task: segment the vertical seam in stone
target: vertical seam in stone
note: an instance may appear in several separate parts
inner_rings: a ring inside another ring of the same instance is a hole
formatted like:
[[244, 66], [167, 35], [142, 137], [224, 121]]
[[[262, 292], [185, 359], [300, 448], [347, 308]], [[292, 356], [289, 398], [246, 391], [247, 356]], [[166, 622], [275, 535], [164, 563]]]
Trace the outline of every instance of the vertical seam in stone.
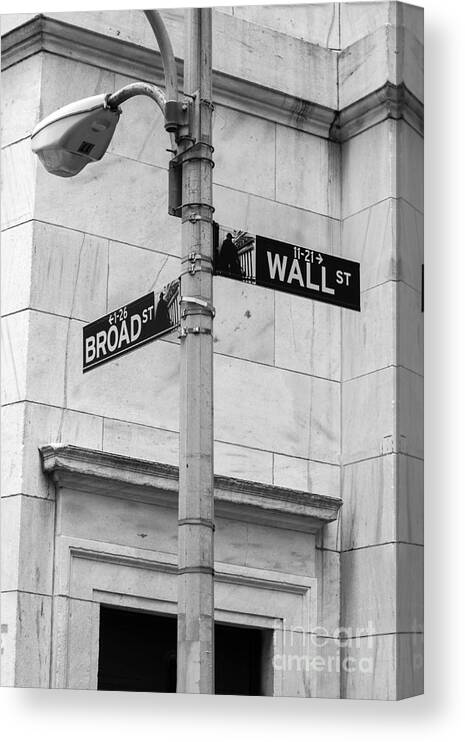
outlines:
[[275, 121], [274, 128], [274, 200], [277, 201], [277, 129], [278, 125]]
[[[44, 52], [40, 52], [40, 67], [39, 90], [39, 109], [36, 124], [42, 117], [43, 86], [43, 70], [45, 62], [45, 56]], [[31, 218], [34, 219], [35, 214], [36, 200], [38, 189], [38, 172], [37, 162], [38, 158], [34, 156], [34, 181], [33, 194], [31, 206]]]
[[340, 7], [341, 3], [338, 3], [339, 7], [339, 44], [340, 50], [337, 54], [336, 61], [336, 108], [339, 113], [340, 109], [340, 105], [339, 86], [339, 68], [340, 58], [342, 50], [341, 45], [341, 22]]
[[52, 557], [52, 579], [51, 590], [50, 613], [50, 639], [49, 662], [49, 688], [53, 688], [53, 667], [55, 655], [53, 638], [54, 626], [55, 600], [55, 572], [56, 568], [55, 561], [56, 550], [57, 530], [57, 493], [58, 485], [53, 483], [54, 491], [54, 513], [53, 534]]
[[105, 299], [106, 312], [110, 311], [109, 310], [108, 301], [109, 303], [109, 284], [110, 262], [110, 241], [108, 238], [107, 243], [107, 265], [106, 288], [106, 301]]
[[[340, 430], [340, 469], [339, 496], [343, 501], [344, 468], [343, 448], [344, 442], [343, 392], [344, 388], [343, 380], [344, 376], [343, 370], [344, 358], [343, 314], [344, 310], [340, 307], [340, 371], [339, 375], [340, 393], [340, 418], [339, 422]], [[338, 608], [339, 628], [342, 624], [342, 610], [343, 590], [342, 575], [343, 571], [342, 566], [342, 542], [344, 510], [344, 501], [338, 513], [336, 537], [336, 547], [339, 553], [339, 603]], [[339, 245], [341, 254], [344, 254], [343, 245], [343, 223], [342, 216], [343, 178], [343, 172], [342, 143], [339, 143]], [[339, 641], [339, 698], [344, 697], [343, 672], [341, 666], [341, 645]], [[339, 53], [337, 59], [337, 104], [339, 109]], [[339, 16], [339, 35], [340, 33], [340, 14]]]
[[[401, 446], [399, 427], [400, 403], [399, 398], [399, 325], [400, 321], [399, 312], [399, 299], [398, 284], [396, 280], [393, 284], [394, 325], [393, 329], [394, 337], [394, 398], [395, 402], [393, 427], [394, 439], [393, 468], [393, 479], [395, 490], [394, 504], [395, 510], [395, 526], [394, 537], [397, 542], [399, 531], [399, 461]], [[394, 238], [395, 242], [394, 252], [395, 258], [395, 278], [398, 279], [399, 263], [399, 197], [400, 193], [399, 172], [399, 159], [401, 155], [399, 148], [399, 130], [400, 122], [392, 122], [394, 137], [394, 187], [395, 201], [391, 204], [394, 210], [395, 226]], [[395, 611], [395, 659], [396, 665], [394, 674], [395, 682], [394, 697], [399, 699], [400, 657], [400, 647], [398, 634], [399, 624], [400, 587], [399, 582], [399, 547], [396, 542], [394, 547], [395, 573], [395, 598], [396, 602]], [[395, 45], [398, 49], [398, 36], [400, 4], [396, 2], [394, 6], [395, 18]], [[397, 80], [399, 57], [396, 53], [394, 63], [396, 67], [395, 74]]]
[[64, 373], [63, 380], [63, 400], [62, 409], [57, 438], [60, 443], [62, 440], [62, 436], [64, 417], [67, 406], [67, 397], [68, 367], [69, 345], [71, 323], [74, 312], [77, 293], [77, 289], [81, 264], [83, 250], [87, 234], [83, 233], [81, 244], [79, 250], [77, 267], [70, 310], [70, 315], [68, 319], [65, 343]]
[[273, 292], [273, 364], [275, 368], [276, 366], [276, 323], [277, 325], [276, 318], [276, 292]]

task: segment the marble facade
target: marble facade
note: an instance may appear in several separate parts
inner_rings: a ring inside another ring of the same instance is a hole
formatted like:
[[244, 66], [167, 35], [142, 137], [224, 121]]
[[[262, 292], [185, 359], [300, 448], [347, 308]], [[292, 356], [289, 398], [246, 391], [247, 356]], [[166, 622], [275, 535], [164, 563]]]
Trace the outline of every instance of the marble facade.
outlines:
[[[422, 10], [395, 2], [220, 8], [214, 10], [214, 203], [217, 222], [361, 263], [361, 313], [215, 277], [215, 474], [224, 479], [218, 495], [216, 606], [221, 620], [275, 630], [277, 664], [266, 692], [275, 695], [394, 699], [422, 693], [422, 428], [423, 328], [421, 308], [422, 225]], [[70, 100], [113, 90], [137, 78], [161, 83], [161, 67], [150, 29], [139, 10], [3, 16], [2, 219], [2, 401], [3, 405], [2, 528], [2, 685], [96, 688], [99, 603], [175, 614], [176, 512], [158, 480], [131, 479], [119, 457], [176, 467], [178, 452], [178, 340], [174, 334], [83, 375], [81, 365], [82, 325], [178, 276], [181, 241], [180, 221], [167, 213], [168, 141], [161, 136], [161, 116], [150, 100], [137, 99], [127, 103], [111, 147], [101, 162], [66, 180], [48, 175], [31, 153], [29, 136], [39, 119]], [[76, 454], [67, 460], [74, 478], [44, 466], [38, 449], [74, 449], [113, 457], [102, 474], [100, 461]], [[280, 501], [281, 514], [248, 501], [235, 483], [243, 481]], [[183, 57], [182, 11], [162, 11], [178, 57]], [[113, 470], [113, 493], [99, 488]], [[137, 535], [148, 521], [155, 526], [143, 540]], [[386, 85], [396, 104], [383, 103]], [[287, 667], [289, 653], [301, 660]]]

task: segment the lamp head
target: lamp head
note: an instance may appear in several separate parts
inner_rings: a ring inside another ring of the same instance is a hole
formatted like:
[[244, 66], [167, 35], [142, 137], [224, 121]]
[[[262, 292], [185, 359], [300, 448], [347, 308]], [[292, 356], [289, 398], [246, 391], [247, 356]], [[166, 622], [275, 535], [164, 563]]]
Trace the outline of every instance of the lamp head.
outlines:
[[63, 107], [48, 116], [36, 125], [31, 136], [32, 148], [48, 172], [61, 177], [71, 177], [80, 172], [87, 164], [101, 159], [107, 150], [120, 116], [121, 108], [108, 108], [106, 93], [79, 100]]

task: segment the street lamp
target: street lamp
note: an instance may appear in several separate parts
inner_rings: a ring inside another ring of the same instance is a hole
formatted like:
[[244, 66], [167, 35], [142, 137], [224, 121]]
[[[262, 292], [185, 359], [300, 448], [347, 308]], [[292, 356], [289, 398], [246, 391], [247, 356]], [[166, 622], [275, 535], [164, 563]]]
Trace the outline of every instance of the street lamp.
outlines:
[[32, 149], [38, 156], [45, 169], [52, 174], [63, 177], [73, 176], [80, 172], [88, 163], [99, 160], [105, 154], [114, 132], [121, 112], [119, 108], [110, 108], [107, 104], [107, 95], [98, 95], [69, 104], [48, 116], [36, 126], [31, 135]]
[[144, 82], [133, 83], [113, 93], [94, 96], [72, 103], [53, 113], [38, 124], [32, 133], [32, 148], [48, 172], [61, 177], [73, 177], [90, 163], [100, 160], [106, 152], [121, 114], [120, 105], [133, 96], [146, 95], [153, 99], [162, 111], [175, 156], [170, 165], [170, 192], [180, 196], [180, 203], [170, 204], [169, 211], [182, 217], [180, 366], [181, 397], [180, 402], [179, 503], [178, 512], [178, 613], [177, 692], [214, 693], [214, 569], [213, 541], [214, 523], [213, 480], [213, 354], [212, 327], [214, 312], [212, 301], [213, 250], [212, 205], [212, 31], [211, 8], [185, 10], [184, 100], [178, 101], [177, 68], [170, 40], [159, 12], [155, 10], [144, 11], [157, 39], [164, 67], [165, 93], [155, 86]]
[[180, 104], [176, 101], [166, 102], [165, 95], [157, 86], [142, 82], [135, 82], [111, 94], [102, 94], [86, 98], [69, 104], [54, 112], [37, 124], [31, 135], [32, 149], [37, 155], [48, 172], [61, 177], [70, 177], [79, 173], [87, 164], [100, 160], [108, 148], [121, 114], [120, 104], [137, 95], [144, 95], [154, 99], [165, 117], [165, 129], [172, 134], [177, 132], [183, 118], [182, 113], [187, 111], [187, 103]]

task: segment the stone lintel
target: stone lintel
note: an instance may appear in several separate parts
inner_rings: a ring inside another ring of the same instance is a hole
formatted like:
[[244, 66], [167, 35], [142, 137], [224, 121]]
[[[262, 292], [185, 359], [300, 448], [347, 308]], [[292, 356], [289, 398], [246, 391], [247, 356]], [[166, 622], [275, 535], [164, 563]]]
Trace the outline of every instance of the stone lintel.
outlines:
[[[70, 445], [45, 445], [40, 450], [44, 472], [51, 476], [58, 488], [63, 487], [108, 496], [143, 501], [167, 507], [177, 508], [178, 478], [178, 468], [174, 466]], [[215, 514], [220, 517], [256, 522], [264, 525], [314, 533], [324, 525], [336, 519], [338, 511], [342, 503], [341, 499], [223, 476], [214, 476]]]

